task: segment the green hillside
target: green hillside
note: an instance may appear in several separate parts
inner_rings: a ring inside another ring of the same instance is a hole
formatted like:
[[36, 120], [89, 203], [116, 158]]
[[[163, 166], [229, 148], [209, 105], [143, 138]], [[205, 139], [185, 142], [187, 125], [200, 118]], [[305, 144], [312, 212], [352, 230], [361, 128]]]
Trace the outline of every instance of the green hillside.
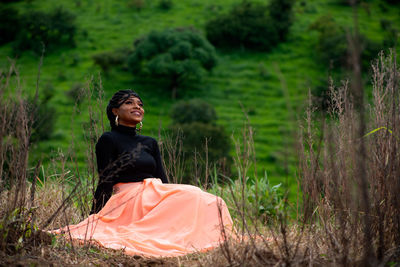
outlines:
[[[289, 161], [291, 168], [289, 179], [293, 188], [296, 186], [294, 169], [295, 163], [293, 152], [294, 140], [289, 130], [294, 129], [293, 119], [301, 118], [301, 111], [309, 89], [313, 89], [328, 77], [328, 66], [319, 61], [315, 52], [318, 35], [308, 27], [320, 16], [330, 14], [342, 27], [351, 28], [352, 22], [352, 9], [336, 0], [311, 0], [309, 1], [297, 1], [294, 9], [295, 19], [286, 42], [280, 44], [270, 52], [256, 52], [242, 49], [218, 50], [218, 65], [202, 82], [195, 91], [184, 91], [177, 100], [172, 100], [168, 91], [143, 85], [128, 72], [117, 69], [111, 70], [109, 74], [101, 76], [107, 100], [117, 89], [132, 88], [140, 94], [145, 103], [144, 135], [157, 136], [160, 128], [165, 128], [170, 124], [169, 110], [174, 103], [182, 99], [200, 98], [212, 104], [216, 109], [218, 116], [218, 123], [225, 126], [227, 131], [239, 137], [246, 118], [243, 109], [249, 114], [249, 120], [255, 131], [255, 145], [257, 156], [257, 168], [260, 173], [267, 172], [273, 184], [281, 182], [285, 179], [285, 153], [290, 153]], [[41, 10], [48, 11], [60, 6], [73, 12], [76, 16], [78, 31], [75, 48], [60, 49], [46, 54], [41, 71], [41, 88], [47, 86], [53, 88], [54, 96], [51, 100], [51, 105], [57, 109], [57, 117], [54, 134], [50, 140], [39, 143], [34, 149], [34, 158], [48, 158], [52, 152], [60, 149], [68, 151], [74, 131], [75, 143], [79, 148], [78, 160], [83, 164], [85, 155], [86, 145], [81, 133], [81, 125], [89, 120], [82, 104], [82, 114], [78, 116], [74, 115], [74, 102], [65, 95], [76, 83], [85, 84], [92, 76], [97, 77], [101, 69], [93, 63], [92, 55], [125, 47], [132, 48], [134, 40], [154, 30], [177, 27], [194, 27], [203, 32], [206, 21], [218, 12], [227, 12], [237, 0], [196, 0], [174, 1], [171, 9], [163, 10], [158, 7], [158, 1], [123, 1], [101, 0], [71, 1], [63, 0], [55, 1], [35, 0], [33, 1], [21, 1], [9, 4], [22, 12], [30, 10]], [[394, 25], [400, 25], [400, 6], [390, 6], [382, 1], [366, 1], [358, 11], [360, 32], [375, 42], [381, 42], [384, 38], [380, 24], [382, 19], [391, 20]], [[26, 51], [16, 61], [24, 87], [29, 92], [34, 92], [38, 69], [39, 57], [32, 52]], [[10, 43], [0, 47], [0, 64], [3, 69], [9, 64], [7, 58], [12, 56], [12, 48]], [[134, 7], [136, 3], [143, 3], [143, 7], [140, 11]]]

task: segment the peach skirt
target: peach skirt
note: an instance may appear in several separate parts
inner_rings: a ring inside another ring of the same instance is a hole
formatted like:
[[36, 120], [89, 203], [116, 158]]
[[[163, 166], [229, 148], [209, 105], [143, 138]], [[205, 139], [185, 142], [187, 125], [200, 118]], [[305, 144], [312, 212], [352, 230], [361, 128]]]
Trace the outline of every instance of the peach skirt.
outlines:
[[69, 226], [52, 232], [59, 233], [65, 233], [65, 237], [81, 240], [93, 240], [106, 248], [123, 249], [127, 254], [134, 255], [161, 256], [177, 256], [198, 251], [205, 251], [218, 246], [224, 239], [226, 235], [222, 233], [222, 226], [229, 235], [232, 231], [232, 220], [225, 203], [221, 198], [203, 191], [195, 186], [176, 184], [163, 184], [160, 179], [148, 178], [142, 182], [130, 183], [121, 183], [114, 186], [115, 192], [100, 212], [92, 215], [78, 224]]

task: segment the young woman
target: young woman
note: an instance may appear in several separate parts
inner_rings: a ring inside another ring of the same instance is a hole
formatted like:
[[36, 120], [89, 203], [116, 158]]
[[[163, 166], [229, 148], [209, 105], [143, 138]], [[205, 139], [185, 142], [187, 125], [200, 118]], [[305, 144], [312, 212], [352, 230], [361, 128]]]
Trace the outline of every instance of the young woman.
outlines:
[[111, 131], [105, 133], [100, 137], [96, 146], [96, 152], [99, 176], [99, 182], [96, 190], [91, 214], [87, 219], [76, 225], [71, 225], [55, 232], [66, 232], [67, 237], [84, 240], [91, 239], [106, 247], [116, 249], [123, 249], [128, 254], [138, 254], [156, 256], [175, 256], [193, 252], [207, 250], [218, 246], [232, 230], [232, 220], [228, 210], [223, 200], [194, 186], [178, 184], [169, 184], [163, 168], [157, 141], [150, 137], [139, 135], [137, 124], [141, 129], [144, 112], [143, 103], [138, 94], [131, 90], [121, 90], [114, 94], [107, 107], [107, 114], [111, 127]]

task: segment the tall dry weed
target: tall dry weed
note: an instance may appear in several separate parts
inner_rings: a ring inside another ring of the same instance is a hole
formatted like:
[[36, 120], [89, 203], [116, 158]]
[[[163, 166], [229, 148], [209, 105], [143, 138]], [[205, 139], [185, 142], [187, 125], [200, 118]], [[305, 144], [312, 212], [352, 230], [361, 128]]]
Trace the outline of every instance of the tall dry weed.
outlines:
[[[355, 96], [350, 91], [352, 90], [346, 81], [337, 89], [331, 83], [330, 92], [332, 103], [326, 118], [322, 118], [320, 123], [322, 127], [319, 133], [313, 124], [312, 110], [308, 110], [304, 132], [300, 158], [300, 175], [305, 207], [314, 210], [314, 221], [323, 231], [317, 234], [323, 241], [324, 245], [319, 252], [324, 254], [336, 264], [350, 265], [357, 261], [370, 264], [388, 261], [398, 256], [400, 241], [400, 155], [399, 147], [400, 137], [399, 123], [400, 119], [399, 86], [398, 82], [400, 77], [395, 54], [390, 52], [387, 56], [382, 53], [373, 65], [372, 83], [373, 87], [373, 99], [371, 104], [365, 106], [365, 131], [360, 135], [361, 110], [355, 100]], [[364, 142], [364, 155], [359, 148]], [[363, 158], [362, 166], [358, 161]]]

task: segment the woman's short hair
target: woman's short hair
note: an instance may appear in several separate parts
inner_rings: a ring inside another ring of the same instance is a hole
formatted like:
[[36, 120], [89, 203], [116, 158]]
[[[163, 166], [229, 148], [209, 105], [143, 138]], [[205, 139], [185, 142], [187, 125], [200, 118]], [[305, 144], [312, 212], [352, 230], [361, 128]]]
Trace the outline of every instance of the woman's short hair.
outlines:
[[118, 108], [128, 99], [133, 96], [134, 97], [138, 98], [143, 102], [139, 95], [137, 93], [130, 89], [125, 89], [117, 92], [113, 95], [109, 102], [106, 110], [108, 119], [110, 123], [111, 128], [116, 128], [115, 121], [116, 116], [113, 114], [112, 109], [114, 108]]

